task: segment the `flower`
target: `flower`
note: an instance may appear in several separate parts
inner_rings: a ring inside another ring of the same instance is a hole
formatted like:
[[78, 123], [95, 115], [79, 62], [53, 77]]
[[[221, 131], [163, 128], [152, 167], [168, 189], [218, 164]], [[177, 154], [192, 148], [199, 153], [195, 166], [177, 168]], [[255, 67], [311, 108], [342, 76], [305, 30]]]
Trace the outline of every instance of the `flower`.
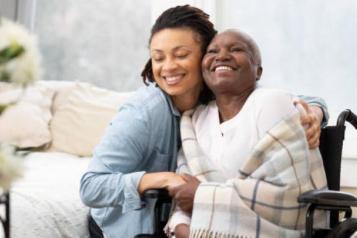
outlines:
[[0, 22], [0, 81], [12, 83], [18, 86], [26, 86], [40, 78], [40, 56], [37, 44], [36, 37], [30, 33], [21, 25], [2, 18]]
[[4, 190], [8, 190], [12, 182], [16, 179], [22, 176], [23, 167], [22, 160], [20, 160], [20, 156], [18, 156], [15, 152], [15, 151], [14, 147], [7, 145], [2, 144], [4, 145], [0, 145], [0, 187], [4, 189]]
[[[0, 19], [0, 82], [4, 82], [12, 86], [18, 87], [21, 95], [24, 90], [27, 86], [40, 78], [40, 55], [37, 46], [36, 37], [30, 33], [22, 26], [11, 21], [4, 19]], [[9, 189], [13, 181], [21, 176], [23, 170], [22, 161], [16, 152], [15, 148], [0, 142], [0, 188], [7, 190]], [[5, 109], [11, 105], [16, 104], [16, 100], [20, 99], [16, 97], [14, 101], [0, 102], [0, 116]]]

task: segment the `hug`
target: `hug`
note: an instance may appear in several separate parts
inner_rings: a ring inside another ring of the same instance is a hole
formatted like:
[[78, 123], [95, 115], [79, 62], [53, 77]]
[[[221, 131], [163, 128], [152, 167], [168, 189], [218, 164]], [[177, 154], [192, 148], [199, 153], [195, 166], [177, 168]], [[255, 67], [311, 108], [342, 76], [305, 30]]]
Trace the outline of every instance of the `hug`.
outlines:
[[[168, 9], [159, 16], [152, 28], [149, 43], [150, 57], [142, 73], [145, 85], [121, 108], [108, 127], [101, 142], [96, 148], [88, 170], [82, 177], [80, 191], [82, 201], [91, 208], [89, 219], [89, 229], [92, 237], [133, 237], [139, 234], [152, 232], [154, 204], [142, 202], [141, 195], [148, 189], [168, 189], [175, 200], [176, 206], [166, 228], [168, 233], [180, 237], [298, 237], [303, 233], [306, 206], [297, 204], [297, 196], [307, 190], [326, 187], [326, 181], [321, 158], [317, 149], [320, 133], [320, 125], [326, 123], [328, 116], [326, 106], [322, 99], [301, 96], [297, 103], [294, 95], [281, 90], [264, 88], [257, 85], [263, 74], [262, 60], [258, 46], [251, 37], [239, 30], [229, 30], [218, 34], [206, 13], [197, 8], [186, 5]], [[321, 215], [321, 225], [325, 221]]]

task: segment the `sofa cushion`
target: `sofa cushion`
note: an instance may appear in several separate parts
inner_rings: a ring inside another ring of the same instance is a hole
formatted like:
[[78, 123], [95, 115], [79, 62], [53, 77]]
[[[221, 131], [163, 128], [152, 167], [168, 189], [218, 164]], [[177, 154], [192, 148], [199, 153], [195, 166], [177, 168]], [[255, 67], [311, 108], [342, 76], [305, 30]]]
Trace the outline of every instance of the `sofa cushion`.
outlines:
[[14, 145], [20, 148], [40, 147], [48, 144], [51, 140], [51, 136], [49, 128], [49, 122], [52, 116], [51, 113], [51, 107], [54, 91], [47, 88], [41, 85], [36, 84], [27, 88], [23, 91], [19, 89], [14, 89], [10, 87], [5, 90], [3, 86], [0, 95], [0, 104], [5, 104], [17, 101], [15, 105], [9, 107], [0, 115], [0, 143], [6, 143]]
[[131, 93], [120, 93], [98, 88], [92, 85], [85, 83], [75, 83], [74, 87], [64, 90], [55, 97], [56, 106], [50, 126], [52, 135], [52, 142], [49, 151], [59, 151], [81, 156], [88, 156], [92, 155], [93, 149], [99, 142], [107, 126], [119, 108]]

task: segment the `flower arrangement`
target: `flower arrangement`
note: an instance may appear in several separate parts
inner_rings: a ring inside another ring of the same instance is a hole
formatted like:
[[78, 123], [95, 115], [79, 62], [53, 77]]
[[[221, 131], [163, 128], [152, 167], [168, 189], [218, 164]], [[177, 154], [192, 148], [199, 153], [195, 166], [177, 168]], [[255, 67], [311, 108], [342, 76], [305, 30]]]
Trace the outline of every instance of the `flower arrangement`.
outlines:
[[[3, 18], [0, 21], [0, 83], [6, 84], [8, 86], [21, 88], [23, 90], [30, 84], [39, 79], [40, 75], [40, 57], [35, 36], [27, 31], [23, 26]], [[0, 188], [7, 190], [15, 179], [21, 176], [22, 172], [22, 165], [15, 148], [9, 145], [6, 145], [0, 141]], [[0, 104], [0, 116], [6, 109], [8, 107], [16, 103], [17, 100]]]

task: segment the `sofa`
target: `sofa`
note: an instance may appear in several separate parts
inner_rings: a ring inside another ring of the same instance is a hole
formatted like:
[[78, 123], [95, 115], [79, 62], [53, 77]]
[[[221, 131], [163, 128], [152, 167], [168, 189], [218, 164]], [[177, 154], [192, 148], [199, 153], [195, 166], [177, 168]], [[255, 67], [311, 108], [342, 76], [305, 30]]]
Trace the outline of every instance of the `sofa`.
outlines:
[[94, 147], [100, 140], [112, 118], [119, 108], [132, 93], [119, 93], [100, 88], [87, 83], [73, 82], [40, 81], [21, 92], [17, 89], [8, 86], [0, 85], [0, 102], [17, 98], [17, 103], [5, 111], [0, 117], [0, 143], [6, 143], [14, 145], [24, 151], [26, 155], [22, 159], [24, 166], [24, 172], [22, 177], [12, 184], [10, 192], [11, 216], [11, 238], [49, 237], [53, 238], [74, 237], [89, 237], [87, 229], [87, 216], [89, 209], [82, 204], [79, 195], [79, 182], [90, 161]]

